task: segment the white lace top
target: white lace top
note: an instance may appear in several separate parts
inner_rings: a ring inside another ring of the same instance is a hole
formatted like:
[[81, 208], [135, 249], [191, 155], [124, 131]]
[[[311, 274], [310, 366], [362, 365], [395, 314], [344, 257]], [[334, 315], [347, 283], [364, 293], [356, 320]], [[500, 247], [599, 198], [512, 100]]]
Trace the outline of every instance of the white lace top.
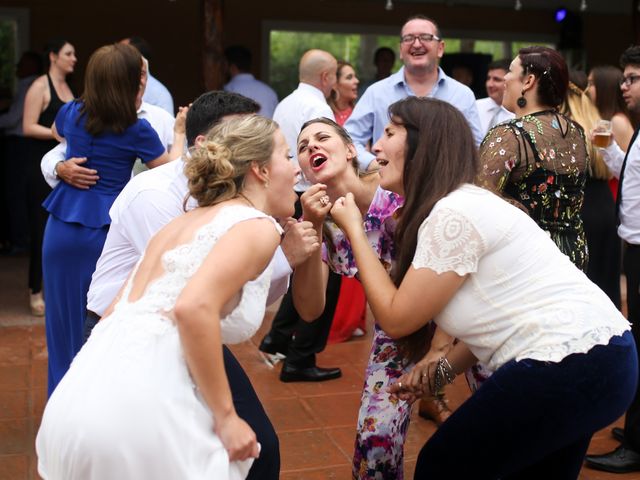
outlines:
[[[258, 210], [240, 205], [233, 205], [222, 208], [211, 222], [199, 228], [191, 241], [164, 252], [162, 259], [165, 272], [148, 285], [142, 297], [132, 303], [127, 301], [131, 288], [133, 278], [142, 258], [138, 263], [122, 295], [121, 299], [116, 305], [114, 314], [136, 319], [141, 322], [145, 319], [150, 320], [145, 328], [151, 328], [159, 335], [175, 328], [169, 316], [178, 297], [191, 277], [195, 273], [218, 240], [233, 226], [242, 221], [255, 218], [270, 218], [278, 231], [282, 233], [281, 227], [270, 217]], [[271, 275], [271, 264], [255, 279], [245, 284], [238, 304], [228, 315], [221, 319], [221, 331], [223, 343], [232, 344], [247, 340], [256, 332], [263, 320]]]
[[439, 274], [450, 270], [469, 277], [445, 308], [434, 320], [443, 330], [465, 342], [477, 358], [494, 371], [509, 360], [528, 358], [545, 361], [558, 362], [570, 354], [586, 352], [596, 345], [608, 343], [609, 339], [630, 329], [630, 325], [602, 291], [571, 263], [568, 257], [560, 252], [547, 233], [538, 227], [526, 214], [487, 190], [471, 185], [464, 185], [438, 202], [419, 230], [417, 247], [412, 264], [414, 268], [429, 268]]

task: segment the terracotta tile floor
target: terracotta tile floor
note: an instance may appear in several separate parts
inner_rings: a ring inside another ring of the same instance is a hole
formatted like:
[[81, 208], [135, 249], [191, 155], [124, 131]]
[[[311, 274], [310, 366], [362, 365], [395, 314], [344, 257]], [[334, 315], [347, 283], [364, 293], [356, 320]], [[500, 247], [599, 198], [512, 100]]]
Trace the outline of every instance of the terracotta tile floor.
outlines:
[[[315, 384], [297, 383], [284, 384], [278, 380], [279, 366], [273, 368], [264, 361], [256, 346], [274, 315], [271, 308], [260, 332], [253, 340], [234, 347], [234, 351], [249, 375], [279, 435], [281, 446], [283, 480], [350, 479], [350, 463], [359, 398], [370, 341], [370, 335], [343, 344], [331, 345], [319, 357], [319, 365], [342, 367], [343, 377], [337, 380]], [[33, 445], [45, 401], [46, 379], [46, 352], [43, 321], [30, 316], [27, 308], [28, 296], [23, 286], [26, 282], [26, 257], [1, 257], [0, 262], [0, 480], [38, 479]], [[424, 442], [435, 430], [434, 423], [420, 419], [414, 411], [406, 449], [406, 476], [411, 479], [417, 453]], [[580, 476], [581, 480], [623, 480], [640, 479], [640, 474], [612, 475], [584, 468]], [[595, 435], [589, 451], [595, 453], [608, 451], [616, 445], [607, 428]], [[449, 389], [450, 406], [457, 407], [469, 395], [465, 382], [459, 381]]]

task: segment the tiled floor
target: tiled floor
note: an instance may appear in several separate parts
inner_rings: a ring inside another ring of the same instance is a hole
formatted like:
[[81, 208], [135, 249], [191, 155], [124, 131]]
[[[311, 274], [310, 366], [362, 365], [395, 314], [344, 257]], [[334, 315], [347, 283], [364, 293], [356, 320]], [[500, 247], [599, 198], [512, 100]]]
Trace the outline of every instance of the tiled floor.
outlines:
[[[233, 347], [235, 353], [247, 371], [279, 435], [281, 446], [283, 480], [349, 479], [354, 430], [364, 369], [370, 344], [370, 335], [350, 342], [330, 346], [319, 357], [319, 365], [342, 367], [343, 375], [341, 379], [320, 383], [282, 383], [278, 380], [279, 366], [273, 368], [264, 361], [256, 346], [272, 317], [272, 308], [261, 330], [252, 341]], [[29, 316], [27, 306], [25, 257], [1, 257], [0, 262], [0, 480], [38, 479], [33, 445], [45, 401], [46, 379], [46, 352], [43, 321]], [[417, 453], [424, 442], [435, 430], [434, 424], [418, 417], [414, 411], [406, 449], [406, 476], [411, 479]], [[580, 480], [640, 480], [640, 474], [612, 475], [583, 468]], [[590, 449], [594, 453], [607, 451], [616, 445], [607, 428], [594, 436]], [[469, 395], [465, 382], [457, 381], [449, 390], [450, 404], [455, 408]]]

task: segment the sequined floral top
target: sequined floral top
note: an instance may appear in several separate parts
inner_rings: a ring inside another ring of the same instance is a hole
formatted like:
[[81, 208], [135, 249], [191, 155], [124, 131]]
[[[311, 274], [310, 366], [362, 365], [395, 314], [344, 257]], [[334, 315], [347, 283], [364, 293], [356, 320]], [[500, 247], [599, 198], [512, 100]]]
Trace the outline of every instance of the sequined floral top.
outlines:
[[481, 169], [478, 180], [478, 184], [497, 192], [522, 205], [541, 228], [548, 232], [560, 250], [567, 255], [578, 268], [586, 270], [588, 255], [582, 220], [580, 214], [583, 202], [584, 189], [589, 161], [584, 132], [580, 126], [556, 111], [543, 111], [521, 117], [499, 124], [490, 130], [480, 146]]
[[[378, 187], [368, 211], [364, 218], [364, 229], [370, 244], [389, 273], [390, 269], [395, 258], [394, 235], [398, 211], [403, 203], [403, 198], [396, 194]], [[323, 226], [323, 233], [325, 237], [323, 244], [323, 259], [329, 266], [331, 270], [341, 275], [352, 277], [356, 275], [358, 271], [349, 241], [343, 231], [328, 217]]]

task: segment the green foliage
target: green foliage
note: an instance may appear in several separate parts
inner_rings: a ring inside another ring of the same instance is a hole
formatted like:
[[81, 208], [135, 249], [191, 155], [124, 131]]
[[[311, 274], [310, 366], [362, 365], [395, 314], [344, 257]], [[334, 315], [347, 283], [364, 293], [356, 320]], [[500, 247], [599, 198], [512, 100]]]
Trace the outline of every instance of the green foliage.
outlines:
[[338, 59], [354, 63], [357, 71], [360, 45], [360, 36], [354, 34], [350, 35], [340, 34], [285, 31], [272, 31], [270, 35], [270, 58], [269, 83], [278, 94], [279, 98], [283, 98], [296, 88], [298, 84], [298, 66], [299, 60], [303, 53], [309, 49], [316, 48], [328, 51]]
[[[364, 52], [361, 48], [362, 35], [356, 34], [320, 33], [288, 31], [271, 31], [270, 39], [269, 83], [281, 99], [286, 96], [298, 86], [298, 66], [299, 60], [303, 53], [309, 49], [316, 48], [328, 51], [337, 59], [346, 61], [352, 64], [357, 73], [362, 72], [364, 64], [370, 65], [373, 58], [364, 58]], [[398, 36], [382, 35], [376, 37], [376, 47], [386, 46], [397, 52], [398, 48]], [[397, 57], [394, 70], [401, 67], [401, 61]]]

